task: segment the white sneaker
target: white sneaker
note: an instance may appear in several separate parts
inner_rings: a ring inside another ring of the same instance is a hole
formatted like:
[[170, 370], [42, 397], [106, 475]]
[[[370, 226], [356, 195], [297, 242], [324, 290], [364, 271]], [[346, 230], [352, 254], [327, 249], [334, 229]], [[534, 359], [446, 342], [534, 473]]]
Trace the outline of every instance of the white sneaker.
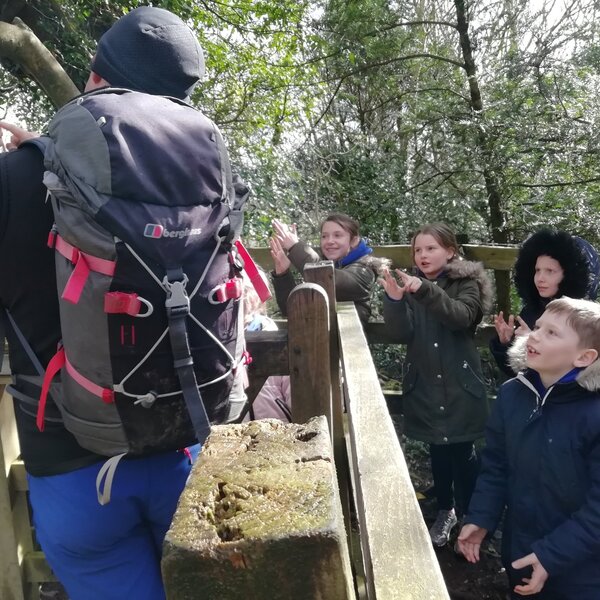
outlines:
[[442, 547], [448, 543], [452, 529], [457, 525], [458, 520], [454, 509], [448, 510], [440, 510], [435, 521], [429, 530], [430, 535], [432, 542], [435, 546]]

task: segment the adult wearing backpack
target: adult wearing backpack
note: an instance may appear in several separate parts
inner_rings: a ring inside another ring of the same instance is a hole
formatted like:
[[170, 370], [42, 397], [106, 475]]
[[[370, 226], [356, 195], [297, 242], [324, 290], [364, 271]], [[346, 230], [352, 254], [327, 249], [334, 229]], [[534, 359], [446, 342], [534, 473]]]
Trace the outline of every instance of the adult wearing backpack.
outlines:
[[[22, 455], [27, 470], [36, 534], [53, 570], [73, 600], [161, 600], [165, 597], [160, 574], [161, 545], [190, 469], [191, 458], [197, 454], [198, 446], [122, 460], [114, 473], [111, 502], [101, 507], [96, 496], [96, 479], [107, 458], [84, 449], [62, 423], [61, 414], [49, 395], [45, 412], [45, 429], [41, 433], [36, 425], [36, 407], [30, 399], [39, 396], [39, 376], [55, 352], [61, 336], [53, 249], [45, 244], [54, 219], [42, 180], [44, 170], [43, 157], [38, 149], [28, 144], [0, 156], [0, 303], [6, 311], [5, 322], [14, 382], [15, 413]], [[190, 29], [174, 13], [151, 7], [140, 7], [120, 18], [100, 40], [85, 92], [111, 85], [151, 94], [187, 99], [205, 71], [202, 50]], [[31, 135], [16, 128], [5, 126], [13, 135], [11, 146], [16, 147]], [[228, 420], [226, 405], [215, 420]]]

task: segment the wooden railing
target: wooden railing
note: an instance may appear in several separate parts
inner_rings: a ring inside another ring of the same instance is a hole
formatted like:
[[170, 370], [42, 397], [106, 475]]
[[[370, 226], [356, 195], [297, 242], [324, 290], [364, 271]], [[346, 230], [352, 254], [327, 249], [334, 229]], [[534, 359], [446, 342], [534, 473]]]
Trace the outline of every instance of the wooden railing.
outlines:
[[[474, 245], [466, 244], [461, 246], [464, 256], [470, 260], [482, 262], [486, 268], [496, 270], [505, 271], [511, 269], [516, 259], [518, 247], [514, 246], [484, 245]], [[392, 262], [392, 267], [406, 268], [413, 265], [410, 250], [410, 245], [373, 246], [373, 256], [389, 258]], [[258, 263], [266, 270], [273, 270], [273, 264], [269, 249], [265, 247], [253, 247], [248, 249], [253, 258]]]
[[14, 418], [13, 402], [11, 396], [5, 391], [5, 387], [10, 381], [10, 377], [5, 368], [0, 374], [0, 463], [2, 467], [0, 474], [0, 600], [38, 600], [40, 596], [39, 587], [41, 583], [55, 580], [45, 560], [44, 553], [35, 545], [27, 494], [28, 489], [25, 468], [19, 457], [20, 452]]

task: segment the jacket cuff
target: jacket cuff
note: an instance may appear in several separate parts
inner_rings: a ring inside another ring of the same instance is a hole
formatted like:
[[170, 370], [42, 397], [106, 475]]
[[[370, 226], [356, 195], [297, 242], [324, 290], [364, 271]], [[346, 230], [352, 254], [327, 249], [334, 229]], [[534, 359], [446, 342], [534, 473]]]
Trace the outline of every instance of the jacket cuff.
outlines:
[[271, 276], [275, 279], [285, 277], [290, 273], [290, 269], [288, 268], [285, 272], [278, 274], [273, 270], [271, 272]]

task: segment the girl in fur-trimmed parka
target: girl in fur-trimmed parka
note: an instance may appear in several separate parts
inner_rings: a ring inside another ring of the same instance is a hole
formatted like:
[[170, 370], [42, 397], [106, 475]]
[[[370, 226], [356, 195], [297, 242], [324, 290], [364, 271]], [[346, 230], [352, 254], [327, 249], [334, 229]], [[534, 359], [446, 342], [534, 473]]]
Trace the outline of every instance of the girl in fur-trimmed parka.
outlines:
[[532, 234], [521, 246], [514, 269], [514, 282], [522, 303], [522, 310], [518, 316], [510, 315], [506, 321], [502, 312], [495, 317], [494, 322], [497, 334], [490, 342], [490, 349], [500, 369], [507, 375], [511, 377], [515, 375], [507, 360], [507, 351], [516, 336], [526, 335], [532, 329], [535, 322], [541, 315], [551, 300], [565, 296], [577, 299], [584, 298], [595, 299], [597, 294], [598, 280], [598, 256], [595, 250], [587, 241], [563, 231], [544, 228]]
[[482, 436], [488, 414], [488, 406], [480, 359], [474, 339], [477, 324], [481, 321], [491, 299], [491, 286], [482, 265], [461, 259], [455, 234], [445, 223], [435, 223], [421, 227], [411, 241], [413, 260], [417, 269], [416, 277], [397, 269], [398, 281], [388, 271], [381, 282], [386, 292], [384, 300], [384, 318], [391, 334], [407, 347], [402, 386], [405, 435], [429, 444], [434, 487], [438, 505], [438, 515], [430, 530], [431, 541], [437, 546], [445, 546], [457, 521], [455, 502], [460, 512], [466, 510], [476, 480], [478, 464], [473, 442]]

